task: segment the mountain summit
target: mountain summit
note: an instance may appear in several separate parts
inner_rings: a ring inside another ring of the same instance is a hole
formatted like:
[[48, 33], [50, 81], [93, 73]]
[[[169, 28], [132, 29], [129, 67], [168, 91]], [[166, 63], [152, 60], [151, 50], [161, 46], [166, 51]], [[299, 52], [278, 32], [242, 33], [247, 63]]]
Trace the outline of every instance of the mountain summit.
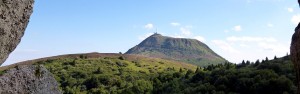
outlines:
[[218, 64], [226, 62], [226, 60], [217, 54], [213, 51], [205, 44], [195, 39], [175, 38], [160, 35], [156, 33], [144, 40], [138, 45], [132, 48], [125, 53], [128, 54], [134, 54], [151, 57], [159, 58], [168, 59], [185, 62], [193, 64], [200, 66], [206, 66], [212, 64]]

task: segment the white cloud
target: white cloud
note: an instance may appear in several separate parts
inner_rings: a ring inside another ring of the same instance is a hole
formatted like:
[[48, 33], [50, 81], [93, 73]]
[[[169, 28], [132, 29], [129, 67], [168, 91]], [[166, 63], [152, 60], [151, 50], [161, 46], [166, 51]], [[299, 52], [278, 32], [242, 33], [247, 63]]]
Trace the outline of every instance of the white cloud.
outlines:
[[292, 23], [296, 25], [300, 22], [300, 14], [296, 14], [298, 15], [294, 15], [291, 20]]
[[284, 53], [282, 54], [289, 52], [289, 47], [285, 45], [278, 43], [269, 43], [262, 42], [258, 43], [259, 47], [264, 48], [262, 49], [269, 51], [267, 50], [271, 51], [275, 53]]
[[293, 12], [295, 10], [292, 8], [287, 8], [288, 12]]
[[224, 30], [225, 33], [229, 32], [229, 30]]
[[154, 33], [148, 33], [144, 35], [138, 37], [139, 40], [143, 40], [147, 38], [153, 34]]
[[249, 45], [243, 44], [238, 45], [241, 47], [249, 47]]
[[259, 37], [241, 36], [231, 36], [233, 37], [228, 37], [224, 40], [214, 40], [210, 43], [212, 43], [217, 46], [212, 46], [212, 48], [220, 48], [214, 50], [219, 53], [219, 54], [227, 59], [227, 60], [232, 61], [238, 63], [243, 60], [248, 60], [253, 61], [267, 57], [271, 59], [272, 58], [276, 55], [277, 56], [282, 57], [280, 56], [285, 56], [288, 51], [289, 53], [289, 42], [283, 42], [276, 39], [272, 37]]
[[180, 26], [182, 24], [175, 22], [169, 23], [173, 26]]
[[234, 26], [233, 29], [235, 31], [242, 31], [242, 29], [241, 25], [236, 25], [238, 26]]
[[190, 28], [182, 27], [181, 26], [180, 30], [182, 34], [186, 36], [190, 36], [191, 35], [191, 31], [188, 29]]
[[206, 41], [204, 37], [200, 36], [195, 36], [194, 39], [196, 39], [202, 42], [205, 42]]
[[232, 37], [227, 37], [226, 40], [230, 42], [276, 42], [278, 41], [274, 38], [270, 37], [247, 37], [249, 36], [240, 37], [230, 36]]
[[234, 48], [228, 43], [226, 41], [220, 40], [213, 40], [212, 43], [224, 51], [231, 53], [239, 53], [239, 51]]
[[144, 27], [144, 28], [149, 29], [153, 29], [154, 27], [154, 25], [150, 23], [148, 25], [147, 23]]
[[269, 27], [273, 27], [274, 25], [270, 23], [268, 23], [267, 26]]

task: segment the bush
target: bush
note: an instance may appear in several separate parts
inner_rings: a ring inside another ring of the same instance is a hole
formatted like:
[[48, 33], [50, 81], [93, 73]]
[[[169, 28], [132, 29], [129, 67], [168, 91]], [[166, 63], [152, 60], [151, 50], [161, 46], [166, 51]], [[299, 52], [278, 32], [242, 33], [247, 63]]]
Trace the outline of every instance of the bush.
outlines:
[[125, 60], [125, 57], [121, 56], [117, 59], [124, 60]]
[[153, 86], [151, 82], [150, 81], [142, 80], [138, 80], [134, 82], [133, 85], [132, 90], [137, 94], [151, 94], [152, 90], [153, 90]]
[[103, 69], [100, 67], [98, 68], [97, 69], [94, 73], [96, 74], [100, 74], [104, 73]]

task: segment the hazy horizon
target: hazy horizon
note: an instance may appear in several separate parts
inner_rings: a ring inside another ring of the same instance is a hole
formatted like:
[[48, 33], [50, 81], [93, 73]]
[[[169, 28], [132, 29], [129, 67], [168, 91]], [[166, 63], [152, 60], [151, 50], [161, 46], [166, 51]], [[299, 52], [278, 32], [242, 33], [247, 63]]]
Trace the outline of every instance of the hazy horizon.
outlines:
[[218, 54], [228, 60], [234, 63], [238, 63], [244, 60], [249, 60], [253, 61], [267, 57], [272, 60], [275, 55], [278, 57], [284, 56], [289, 52], [290, 42], [294, 29], [300, 20], [299, 7], [296, 0], [226, 0], [222, 1], [216, 0], [209, 0], [173, 1], [169, 0], [165, 1], [156, 0], [150, 1], [140, 1], [136, 0], [128, 1], [119, 1], [115, 0], [105, 1], [92, 0], [86, 1], [76, 1], [66, 0], [62, 1], [56, 0], [47, 1], [43, 0], [36, 0], [34, 7], [34, 11], [30, 19], [30, 22], [27, 28], [20, 44], [15, 51], [11, 54], [7, 60], [2, 66], [8, 65], [22, 61], [57, 55], [79, 53], [97, 52], [102, 53], [112, 53], [125, 52], [132, 47], [140, 43], [143, 39], [157, 31], [161, 35], [182, 38], [193, 38], [203, 42]]

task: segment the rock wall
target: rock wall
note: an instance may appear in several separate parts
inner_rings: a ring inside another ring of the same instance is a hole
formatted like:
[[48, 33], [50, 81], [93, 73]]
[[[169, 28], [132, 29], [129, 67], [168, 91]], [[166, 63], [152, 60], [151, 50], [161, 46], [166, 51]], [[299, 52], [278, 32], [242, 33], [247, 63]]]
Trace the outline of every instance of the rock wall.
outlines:
[[19, 43], [21, 39], [28, 24], [31, 13], [32, 15], [33, 10], [33, 6], [34, 0], [0, 0], [0, 65], [6, 60], [8, 56], [16, 47]]
[[40, 65], [25, 65], [23, 66], [18, 66], [15, 68], [10, 69], [6, 71], [5, 72], [1, 77], [0, 75], [0, 94], [61, 94], [61, 92], [58, 88], [58, 84], [57, 82], [52, 75], [47, 69]]
[[300, 29], [298, 28], [300, 25], [300, 23], [295, 30], [295, 33], [293, 34], [291, 46], [290, 48], [291, 58], [293, 62], [296, 73], [297, 79], [298, 90], [298, 94], [300, 94], [299, 89], [300, 91], [300, 85], [299, 87], [300, 83], [300, 78], [299, 80], [300, 76]]
[[[22, 66], [14, 68], [7, 70], [4, 74], [2, 70], [0, 73], [0, 94], [62, 94], [58, 88], [58, 84], [50, 72], [42, 66], [28, 65], [26, 66]], [[19, 43], [29, 22], [30, 17], [33, 11], [33, 6], [34, 0], [0, 0], [0, 65], [2, 65], [9, 55], [16, 47]]]
[[[293, 62], [296, 73], [297, 78], [297, 82], [296, 84], [298, 85], [298, 89], [296, 90], [298, 90], [297, 94], [300, 94], [300, 22], [296, 28], [295, 27], [295, 32], [292, 37], [291, 47], [290, 48], [291, 58]], [[300, 4], [300, 0], [298, 0], [299, 5]]]

